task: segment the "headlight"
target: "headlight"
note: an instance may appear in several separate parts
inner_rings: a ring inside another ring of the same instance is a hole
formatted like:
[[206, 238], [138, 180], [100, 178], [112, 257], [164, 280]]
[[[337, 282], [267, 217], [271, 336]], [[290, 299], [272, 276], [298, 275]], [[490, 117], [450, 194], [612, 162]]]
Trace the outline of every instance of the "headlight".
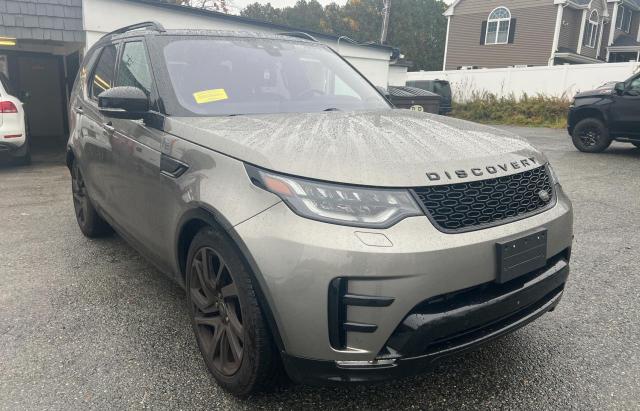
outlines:
[[407, 189], [380, 189], [359, 187], [320, 182], [301, 178], [282, 175], [266, 171], [247, 165], [246, 169], [253, 183], [258, 186], [277, 195], [298, 215], [311, 219], [343, 225], [372, 228], [387, 228], [408, 216], [419, 216], [424, 214]]
[[547, 167], [549, 171], [550, 177], [553, 184], [554, 185], [555, 185], [559, 184], [559, 180], [553, 168], [550, 163], [547, 163]]

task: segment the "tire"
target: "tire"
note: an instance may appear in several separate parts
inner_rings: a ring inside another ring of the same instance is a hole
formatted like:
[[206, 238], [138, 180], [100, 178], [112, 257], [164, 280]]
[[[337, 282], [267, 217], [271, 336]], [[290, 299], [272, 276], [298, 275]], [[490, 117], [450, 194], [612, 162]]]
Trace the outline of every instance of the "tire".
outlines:
[[112, 234], [112, 228], [103, 218], [99, 216], [92, 204], [87, 192], [83, 177], [77, 161], [74, 160], [71, 167], [72, 189], [74, 208], [76, 220], [81, 231], [87, 238], [97, 238]]
[[239, 397], [245, 397], [253, 393], [271, 390], [277, 386], [280, 378], [282, 366], [279, 354], [259, 305], [258, 299], [251, 280], [250, 272], [233, 243], [223, 231], [208, 226], [198, 232], [190, 245], [187, 261], [186, 285], [188, 305], [193, 328], [201, 354], [207, 367], [219, 385], [227, 391]]
[[594, 118], [587, 118], [578, 122], [573, 131], [572, 136], [572, 140], [575, 147], [582, 152], [595, 153], [601, 152], [607, 149], [610, 145], [612, 141], [609, 135], [609, 132], [606, 126], [601, 120]]

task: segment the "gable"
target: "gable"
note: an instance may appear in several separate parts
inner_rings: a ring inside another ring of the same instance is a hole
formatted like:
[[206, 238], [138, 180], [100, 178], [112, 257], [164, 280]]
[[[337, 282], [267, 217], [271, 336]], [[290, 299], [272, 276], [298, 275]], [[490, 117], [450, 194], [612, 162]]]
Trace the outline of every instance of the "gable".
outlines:
[[484, 13], [488, 14], [497, 7], [503, 6], [508, 8], [511, 10], [536, 8], [537, 7], [554, 7], [554, 0], [455, 0], [448, 9], [444, 12], [444, 16]]

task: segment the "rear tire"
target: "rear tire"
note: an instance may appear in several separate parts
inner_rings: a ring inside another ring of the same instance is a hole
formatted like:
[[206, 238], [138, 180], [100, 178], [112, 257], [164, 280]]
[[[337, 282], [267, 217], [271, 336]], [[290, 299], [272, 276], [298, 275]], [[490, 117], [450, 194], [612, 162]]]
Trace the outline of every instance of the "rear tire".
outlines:
[[607, 149], [610, 145], [612, 141], [609, 135], [609, 132], [606, 126], [601, 120], [594, 118], [587, 118], [580, 121], [574, 128], [572, 135], [572, 140], [575, 147], [582, 152], [595, 153], [601, 152]]
[[222, 388], [236, 396], [245, 397], [251, 394], [272, 389], [278, 385], [281, 368], [281, 360], [259, 305], [258, 299], [252, 283], [249, 270], [232, 242], [224, 232], [206, 226], [198, 232], [191, 243], [187, 259], [186, 278], [187, 297], [194, 333], [205, 364], [217, 382]]
[[76, 219], [80, 229], [85, 236], [89, 238], [96, 238], [105, 236], [112, 233], [112, 228], [103, 218], [99, 216], [92, 204], [87, 192], [85, 183], [78, 162], [74, 160], [71, 167], [72, 189], [74, 208]]

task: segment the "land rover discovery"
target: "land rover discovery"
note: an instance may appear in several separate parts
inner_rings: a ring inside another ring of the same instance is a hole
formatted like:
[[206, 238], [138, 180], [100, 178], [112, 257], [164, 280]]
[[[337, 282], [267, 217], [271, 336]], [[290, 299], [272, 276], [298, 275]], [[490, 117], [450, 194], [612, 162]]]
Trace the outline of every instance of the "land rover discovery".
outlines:
[[300, 34], [273, 35], [208, 31], [170, 31], [155, 23], [141, 23], [106, 35], [87, 52], [72, 94], [67, 162], [72, 176], [73, 205], [81, 232], [93, 238], [115, 231], [185, 288], [195, 338], [207, 367], [221, 386], [240, 396], [270, 387], [284, 371], [293, 380], [306, 383], [374, 381], [423, 372], [437, 359], [475, 346], [517, 329], [556, 307], [567, 282], [572, 241], [572, 208], [545, 156], [518, 137], [503, 131], [452, 118], [392, 108], [372, 84], [330, 48]]

